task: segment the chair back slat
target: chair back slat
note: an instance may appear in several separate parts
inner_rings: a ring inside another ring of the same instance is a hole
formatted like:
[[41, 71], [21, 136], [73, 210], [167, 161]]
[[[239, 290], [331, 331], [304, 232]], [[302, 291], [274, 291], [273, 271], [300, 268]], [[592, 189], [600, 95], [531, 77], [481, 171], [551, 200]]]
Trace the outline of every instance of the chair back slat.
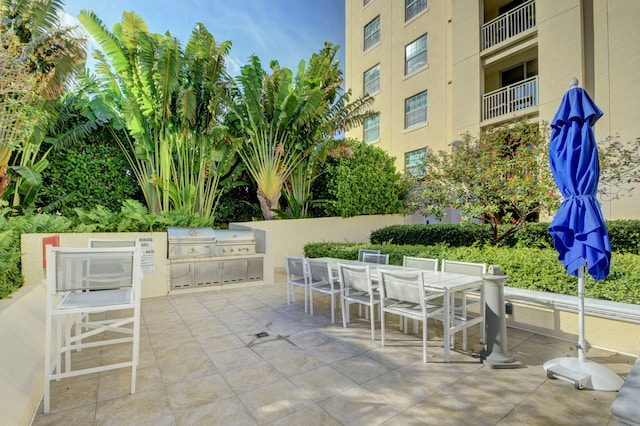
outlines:
[[321, 283], [331, 283], [331, 275], [330, 268], [327, 262], [319, 260], [313, 259], [309, 259], [308, 262], [309, 272], [311, 279], [312, 284]]
[[47, 275], [51, 293], [60, 292], [67, 292], [129, 288], [133, 287], [140, 271], [139, 265], [134, 264], [140, 261], [139, 250], [135, 247], [105, 248], [96, 249], [86, 248], [75, 248], [49, 247], [48, 258], [53, 262], [48, 264]]
[[419, 304], [424, 304], [424, 283], [422, 273], [418, 272], [397, 272], [384, 270], [380, 269], [380, 289], [382, 297]]
[[364, 253], [363, 256], [362, 262], [367, 263], [371, 263], [382, 264], [387, 265], [389, 262], [389, 256], [388, 254], [372, 253]]
[[367, 254], [379, 254], [381, 253], [380, 250], [370, 249], [359, 249], [358, 254], [358, 261], [363, 262], [364, 260], [364, 255]]
[[291, 276], [304, 277], [305, 275], [305, 258], [301, 256], [287, 256], [286, 259], [287, 273], [291, 278]]
[[90, 238], [88, 242], [89, 247], [92, 248], [130, 247], [135, 247], [137, 243], [135, 239], [96, 239]]
[[339, 277], [341, 284], [346, 289], [351, 289], [364, 292], [371, 292], [371, 279], [369, 266], [357, 266], [338, 264], [339, 273]]
[[405, 256], [403, 258], [403, 266], [409, 268], [416, 268], [426, 270], [438, 271], [438, 264], [439, 262], [437, 258], [425, 258]]
[[479, 276], [485, 274], [487, 266], [486, 263], [476, 263], [456, 261], [444, 260], [442, 262], [442, 271], [445, 272], [459, 273], [459, 274]]

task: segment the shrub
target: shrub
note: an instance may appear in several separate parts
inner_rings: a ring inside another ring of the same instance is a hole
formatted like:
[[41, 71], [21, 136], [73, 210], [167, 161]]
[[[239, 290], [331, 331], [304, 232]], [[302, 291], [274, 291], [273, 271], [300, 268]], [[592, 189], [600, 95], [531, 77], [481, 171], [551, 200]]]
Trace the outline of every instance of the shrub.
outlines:
[[352, 146], [354, 156], [348, 157], [330, 158], [325, 165], [326, 181], [326, 194], [329, 198], [325, 203], [325, 216], [334, 216], [351, 217], [359, 215], [394, 214], [404, 210], [404, 203], [403, 199], [407, 192], [404, 186], [401, 175], [397, 171], [394, 164], [394, 159], [381, 149], [362, 142], [354, 142]]
[[[401, 265], [403, 255], [475, 262], [499, 265], [504, 273], [510, 277], [506, 284], [511, 287], [550, 292], [560, 294], [577, 295], [577, 278], [568, 276], [563, 266], [557, 259], [557, 252], [553, 249], [522, 247], [515, 248], [490, 246], [460, 247], [452, 247], [442, 244], [429, 246], [413, 245], [393, 245], [334, 243], [309, 243], [304, 248], [305, 255], [311, 257], [330, 257], [350, 259], [357, 259], [358, 248], [367, 248], [380, 249], [382, 253], [390, 255], [390, 264]], [[640, 304], [640, 255], [628, 253], [614, 253], [611, 268], [611, 273], [606, 279], [596, 282], [589, 276], [585, 276], [585, 297], [609, 300], [625, 303]]]
[[74, 209], [79, 208], [88, 210], [100, 205], [112, 211], [118, 211], [123, 200], [128, 198], [141, 199], [140, 187], [133, 177], [127, 160], [121, 149], [113, 142], [109, 142], [111, 137], [105, 129], [100, 129], [86, 139], [60, 150], [50, 152], [48, 159], [51, 164], [42, 172], [43, 186], [40, 191], [37, 206], [49, 211], [57, 211], [68, 217], [75, 217]]
[[[445, 244], [451, 247], [459, 247], [488, 244], [491, 240], [490, 229], [487, 225], [480, 224], [453, 225], [449, 224], [437, 224], [433, 225], [394, 225], [376, 230], [371, 233], [370, 240], [373, 244], [381, 244], [386, 242], [401, 245], [426, 245]], [[618, 220], [607, 222], [607, 228], [610, 238], [612, 250], [619, 253], [631, 253], [640, 254], [640, 220]], [[548, 231], [549, 223], [528, 223], [525, 228], [501, 241], [499, 247], [553, 248], [553, 241]]]

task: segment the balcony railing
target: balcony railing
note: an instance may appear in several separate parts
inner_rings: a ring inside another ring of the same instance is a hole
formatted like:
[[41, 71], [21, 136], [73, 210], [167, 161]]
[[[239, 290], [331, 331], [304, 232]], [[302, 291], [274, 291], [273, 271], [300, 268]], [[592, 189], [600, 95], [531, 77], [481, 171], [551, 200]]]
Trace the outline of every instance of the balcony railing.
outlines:
[[486, 120], [523, 109], [533, 106], [538, 105], [538, 76], [534, 76], [518, 83], [507, 86], [495, 91], [483, 95], [482, 121]]
[[482, 36], [482, 42], [483, 50], [502, 42], [503, 41], [535, 26], [535, 1], [531, 0], [512, 10], [499, 16], [483, 25], [481, 30]]

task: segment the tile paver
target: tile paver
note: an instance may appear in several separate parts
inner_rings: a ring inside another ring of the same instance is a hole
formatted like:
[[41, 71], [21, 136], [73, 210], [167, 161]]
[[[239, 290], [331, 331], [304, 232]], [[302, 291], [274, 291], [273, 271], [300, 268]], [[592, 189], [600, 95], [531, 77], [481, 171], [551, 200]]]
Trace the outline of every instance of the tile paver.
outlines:
[[[577, 391], [568, 383], [546, 378], [542, 365], [547, 359], [574, 354], [575, 346], [571, 343], [508, 328], [510, 354], [524, 365], [522, 369], [489, 369], [467, 353], [452, 351], [452, 363], [443, 363], [442, 334], [436, 323], [429, 323], [429, 364], [422, 363], [421, 337], [400, 333], [396, 322], [389, 321], [387, 346], [380, 347], [378, 322], [375, 342], [370, 339], [369, 322], [352, 311], [352, 322], [347, 329], [342, 327], [340, 309], [336, 310], [336, 323], [331, 325], [329, 298], [315, 298], [313, 317], [304, 311], [302, 290], [298, 289], [297, 302], [287, 307], [284, 272], [276, 269], [276, 284], [173, 295], [142, 300], [141, 358], [136, 395], [128, 394], [129, 370], [112, 371], [66, 379], [52, 384], [52, 411], [44, 416], [41, 403], [33, 425], [152, 425], [229, 425], [288, 424], [323, 425], [354, 424], [513, 425], [517, 424], [618, 425], [608, 410], [616, 393], [586, 390]], [[593, 348], [587, 355], [624, 376], [635, 362], [634, 358]], [[121, 356], [122, 348], [105, 348], [100, 351], [84, 351], [73, 356], [78, 362], [89, 363]], [[469, 331], [470, 348], [480, 347], [477, 331]], [[267, 337], [255, 336], [266, 331]]]

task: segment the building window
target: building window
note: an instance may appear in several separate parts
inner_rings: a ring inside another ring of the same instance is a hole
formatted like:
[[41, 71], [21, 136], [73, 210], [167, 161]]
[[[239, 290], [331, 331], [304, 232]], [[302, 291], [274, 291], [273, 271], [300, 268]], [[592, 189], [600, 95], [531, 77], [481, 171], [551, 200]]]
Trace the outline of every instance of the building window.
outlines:
[[405, 51], [405, 74], [409, 74], [427, 65], [427, 33], [406, 46]]
[[364, 72], [364, 94], [372, 94], [376, 93], [380, 91], [380, 65], [378, 64]]
[[426, 153], [426, 148], [422, 148], [414, 151], [406, 152], [405, 155], [405, 175], [413, 177], [424, 177], [426, 174], [425, 165]]
[[364, 28], [364, 49], [365, 51], [369, 49], [375, 45], [380, 42], [380, 16], [377, 16], [376, 18], [367, 24]]
[[426, 123], [427, 119], [427, 90], [405, 100], [405, 129], [422, 123]]
[[374, 116], [365, 118], [364, 123], [364, 142], [370, 143], [376, 141], [380, 139], [380, 118], [379, 114]]
[[405, 14], [405, 21], [408, 21], [421, 12], [427, 8], [427, 0], [405, 0], [405, 5], [406, 9]]

